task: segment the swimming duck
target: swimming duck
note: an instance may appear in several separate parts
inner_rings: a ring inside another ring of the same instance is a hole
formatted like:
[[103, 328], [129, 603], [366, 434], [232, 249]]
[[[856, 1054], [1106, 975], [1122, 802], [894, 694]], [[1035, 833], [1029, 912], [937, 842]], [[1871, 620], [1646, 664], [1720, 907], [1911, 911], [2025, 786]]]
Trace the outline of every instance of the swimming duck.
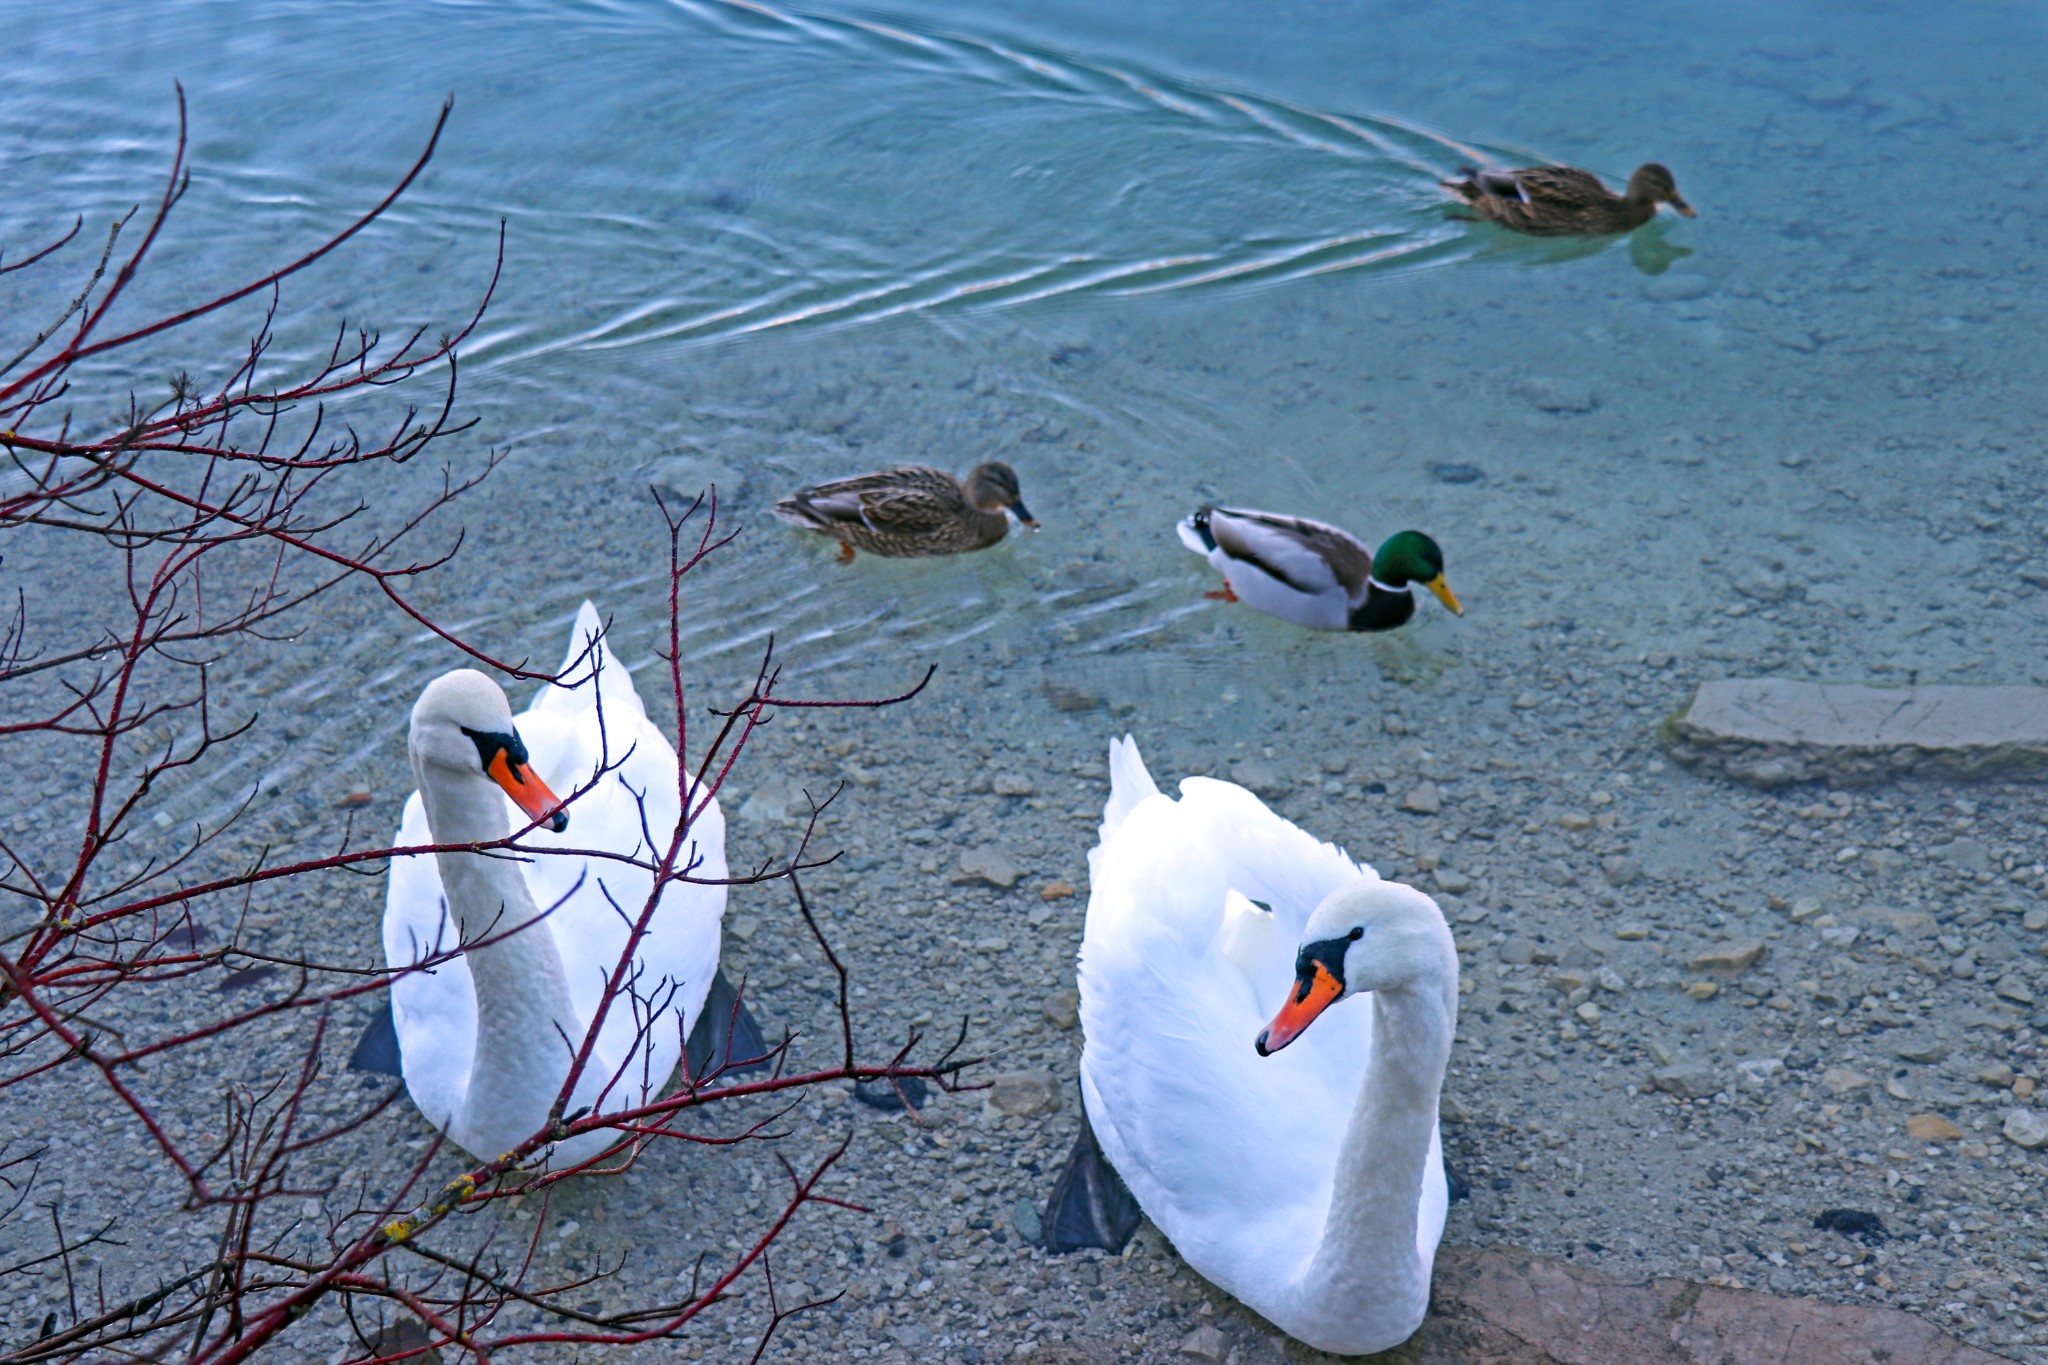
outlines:
[[1483, 218], [1522, 233], [1541, 236], [1594, 236], [1629, 232], [1652, 219], [1659, 203], [1668, 203], [1685, 218], [1697, 213], [1678, 193], [1671, 172], [1661, 164], [1647, 162], [1631, 174], [1625, 194], [1617, 196], [1589, 171], [1567, 167], [1539, 167], [1509, 170], [1464, 168], [1459, 174], [1463, 178], [1439, 182]]
[[1226, 601], [1237, 601], [1314, 630], [1385, 631], [1407, 622], [1416, 608], [1411, 583], [1421, 583], [1457, 615], [1463, 608], [1445, 581], [1442, 550], [1430, 536], [1412, 529], [1391, 535], [1375, 553], [1343, 529], [1309, 519], [1247, 509], [1203, 507], [1177, 525], [1180, 540], [1224, 575], [1225, 588], [1206, 595]]
[[1023, 502], [1015, 472], [1005, 463], [992, 461], [977, 466], [964, 481], [940, 469], [903, 467], [800, 489], [775, 505], [776, 516], [790, 524], [838, 539], [840, 563], [852, 563], [857, 548], [884, 557], [932, 557], [985, 549], [1006, 537], [1010, 513], [1027, 527], [1038, 528]]
[[1181, 782], [1177, 799], [1159, 791], [1129, 736], [1111, 743], [1109, 796], [1089, 866], [1091, 889], [1079, 962], [1080, 1017], [1085, 1039], [1079, 1070], [1086, 1125], [1043, 1219], [1048, 1250], [1121, 1246], [1137, 1223], [1134, 1199], [1191, 1267], [1293, 1336], [1318, 1349], [1348, 1355], [1388, 1350], [1421, 1324], [1451, 1192], [1436, 1117], [1456, 1024], [1459, 967], [1450, 929], [1430, 896], [1389, 880], [1286, 821], [1237, 784], [1194, 776]]
[[[662, 844], [679, 823], [685, 786], [692, 814], [682, 858], [696, 880], [668, 887], [635, 951], [636, 979], [608, 1010], [570, 1106], [610, 1110], [641, 1104], [662, 1091], [687, 1046], [693, 1076], [729, 1061], [753, 1061], [767, 1050], [718, 970], [725, 903], [724, 821], [716, 800], [679, 775], [677, 754], [647, 715], [629, 674], [612, 654], [595, 607], [586, 601], [579, 612], [561, 673], [572, 685], [545, 684], [530, 709], [515, 718], [500, 686], [478, 671], [460, 668], [429, 683], [412, 710], [408, 746], [418, 789], [406, 803], [395, 846], [497, 841], [522, 828], [532, 848], [591, 848], [648, 859], [647, 830]], [[358, 1046], [354, 1069], [398, 1072], [424, 1116], [470, 1154], [489, 1161], [541, 1129], [653, 885], [650, 872], [621, 861], [574, 854], [513, 856], [446, 852], [392, 859], [382, 937], [394, 972], [436, 953], [465, 949], [432, 968], [393, 979], [389, 1013]], [[591, 1132], [557, 1144], [549, 1156], [558, 1169], [601, 1152], [615, 1136]], [[566, 810], [554, 794], [590, 783], [605, 763], [612, 765]]]

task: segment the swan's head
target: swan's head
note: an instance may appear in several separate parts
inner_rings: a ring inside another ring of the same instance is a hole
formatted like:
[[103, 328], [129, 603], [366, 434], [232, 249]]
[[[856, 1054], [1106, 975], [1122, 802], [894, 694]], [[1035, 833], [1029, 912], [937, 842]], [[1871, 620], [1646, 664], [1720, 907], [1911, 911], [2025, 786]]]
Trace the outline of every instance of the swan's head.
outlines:
[[1441, 912], [1431, 897], [1406, 885], [1367, 877], [1331, 893], [1310, 915], [1296, 960], [1297, 981], [1271, 1023], [1258, 1036], [1254, 1045], [1262, 1056], [1278, 1051], [1297, 1038], [1324, 1009], [1348, 995], [1391, 990], [1442, 977], [1447, 960], [1455, 977], [1455, 950]]
[[558, 833], [566, 828], [569, 814], [531, 766], [528, 753], [514, 726], [509, 704], [501, 688], [476, 669], [459, 669], [436, 679], [424, 690], [411, 712], [409, 746], [416, 768], [436, 768], [457, 776], [487, 778], [504, 790], [530, 819]]

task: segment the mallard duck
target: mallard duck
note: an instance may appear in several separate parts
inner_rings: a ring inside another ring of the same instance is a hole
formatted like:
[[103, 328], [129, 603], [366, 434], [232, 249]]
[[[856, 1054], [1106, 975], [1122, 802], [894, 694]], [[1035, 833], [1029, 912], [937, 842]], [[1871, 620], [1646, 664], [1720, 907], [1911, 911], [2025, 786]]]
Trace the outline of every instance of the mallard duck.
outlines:
[[1411, 529], [1391, 535], [1375, 553], [1343, 529], [1308, 519], [1246, 509], [1203, 507], [1177, 525], [1180, 540], [1224, 575], [1225, 587], [1207, 596], [1239, 602], [1314, 630], [1385, 631], [1407, 622], [1416, 610], [1411, 584], [1421, 583], [1459, 616], [1463, 608], [1444, 579], [1442, 550], [1430, 536]]
[[1451, 1191], [1438, 1129], [1439, 1097], [1456, 1034], [1459, 964], [1441, 909], [1425, 893], [1389, 880], [1278, 816], [1241, 786], [1199, 776], [1182, 781], [1176, 799], [1158, 789], [1129, 736], [1111, 746], [1109, 796], [1089, 866], [1091, 890], [1077, 972], [1084, 1043], [1079, 1069], [1085, 1128], [1044, 1218], [1048, 1250], [1121, 1246], [1137, 1222], [1133, 1201], [1196, 1271], [1293, 1336], [1320, 1350], [1347, 1355], [1388, 1350], [1422, 1322]]
[[1668, 203], [1682, 216], [1695, 217], [1695, 210], [1678, 194], [1671, 172], [1661, 164], [1646, 163], [1633, 172], [1624, 195], [1616, 195], [1589, 171], [1567, 167], [1539, 167], [1509, 170], [1462, 168], [1460, 178], [1439, 182], [1482, 218], [1523, 233], [1541, 236], [1594, 236], [1629, 232], [1652, 219], [1659, 203]]
[[964, 481], [939, 469], [903, 467], [800, 489], [775, 505], [776, 516], [790, 524], [838, 539], [841, 563], [851, 563], [857, 549], [885, 557], [931, 557], [984, 549], [1005, 538], [1011, 512], [1025, 527], [1038, 528], [1021, 497], [1016, 473], [1006, 463], [988, 462], [977, 466]]

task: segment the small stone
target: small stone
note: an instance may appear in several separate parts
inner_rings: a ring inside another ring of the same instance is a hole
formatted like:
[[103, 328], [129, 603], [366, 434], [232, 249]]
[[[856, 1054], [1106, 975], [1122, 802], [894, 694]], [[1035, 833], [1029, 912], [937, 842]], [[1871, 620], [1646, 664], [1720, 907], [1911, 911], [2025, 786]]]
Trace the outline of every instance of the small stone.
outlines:
[[1909, 1037], [1896, 1041], [1893, 1045], [1894, 1054], [1902, 1060], [1920, 1064], [1930, 1064], [1941, 1060], [1949, 1052], [1945, 1045], [1934, 1039]]
[[1687, 984], [1685, 988], [1687, 995], [1697, 1001], [1704, 1001], [1712, 999], [1718, 994], [1720, 987], [1718, 983], [1710, 981], [1695, 981]]
[[1725, 1087], [1718, 1075], [1707, 1065], [1697, 1062], [1680, 1062], [1652, 1071], [1648, 1081], [1654, 1089], [1688, 1099], [1710, 1098], [1720, 1093]]
[[2001, 1130], [2004, 1137], [2017, 1145], [2030, 1150], [2048, 1144], [2048, 1114], [2033, 1110], [2015, 1109], [2007, 1112], [2004, 1118]]
[[1402, 809], [1414, 813], [1426, 815], [1438, 815], [1442, 809], [1441, 793], [1433, 782], [1423, 781], [1411, 788], [1402, 798], [1400, 804]]
[[1961, 1128], [1949, 1119], [1939, 1114], [1921, 1113], [1912, 1115], [1907, 1119], [1906, 1130], [1912, 1138], [1925, 1142], [1944, 1142], [1958, 1140], [1963, 1136]]
[[1005, 772], [994, 775], [991, 781], [991, 788], [995, 795], [1010, 797], [1021, 797], [1036, 794], [1036, 786], [1028, 777], [1012, 772]]
[[1181, 1343], [1177, 1354], [1181, 1357], [1214, 1365], [1221, 1365], [1228, 1354], [1228, 1341], [1220, 1330], [1213, 1326], [1206, 1325], [1194, 1329]]
[[1030, 1198], [1019, 1198], [1011, 1209], [1011, 1224], [1028, 1245], [1040, 1245], [1043, 1235], [1041, 1214]]
[[2023, 928], [2032, 932], [2041, 932], [2048, 929], [2048, 907], [2036, 906], [2025, 911], [2022, 921]]
[[1498, 946], [1497, 955], [1502, 963], [1512, 965], [1547, 964], [1555, 962], [1555, 956], [1545, 951], [1530, 938], [1512, 937], [1502, 941]]
[[1735, 1065], [1742, 1082], [1747, 1088], [1760, 1089], [1778, 1081], [1785, 1073], [1784, 1063], [1779, 1057], [1742, 1060]]
[[1689, 968], [1694, 971], [1711, 972], [1732, 976], [1740, 973], [1752, 966], [1764, 955], [1765, 947], [1762, 943], [1753, 941], [1725, 945], [1696, 954], [1689, 962]]
[[1526, 380], [1518, 386], [1519, 393], [1541, 412], [1557, 414], [1590, 412], [1598, 406], [1597, 399], [1589, 386], [1581, 382], [1554, 378], [1536, 377]]
[[1601, 861], [1603, 874], [1610, 885], [1618, 888], [1627, 886], [1635, 882], [1641, 875], [1640, 866], [1632, 857], [1618, 855], [1605, 857]]
[[1569, 832], [1584, 832], [1593, 826], [1593, 817], [1583, 812], [1568, 812], [1559, 816], [1557, 820], [1559, 827]]
[[2014, 1082], [2015, 1074], [2010, 1066], [2001, 1062], [1986, 1066], [1977, 1073], [1976, 1080], [2000, 1088], [2009, 1088]]
[[724, 927], [725, 933], [742, 943], [750, 941], [759, 930], [759, 920], [753, 915], [742, 914], [727, 920]]
[[1454, 1125], [1468, 1123], [1472, 1119], [1468, 1107], [1460, 1101], [1447, 1093], [1441, 1093], [1439, 1103], [1439, 1118], [1441, 1123]]
[[1801, 895], [1792, 899], [1789, 912], [1791, 920], [1795, 923], [1805, 923], [1819, 916], [1822, 912], [1822, 905], [1818, 898], [1811, 895]]
[[1998, 996], [2022, 1005], [2030, 1005], [2034, 1003], [2035, 997], [2022, 978], [2015, 973], [2008, 972], [1995, 983], [1994, 990]]
[[1059, 1029], [1070, 1029], [1077, 1023], [1079, 999], [1076, 989], [1068, 988], [1054, 992], [1046, 997], [1041, 1006], [1041, 1011], [1046, 1020]]
[[1063, 880], [1056, 880], [1047, 883], [1041, 887], [1038, 894], [1041, 901], [1049, 902], [1073, 897], [1077, 892], [1075, 885]]
[[1825, 1069], [1821, 1079], [1822, 1088], [1835, 1095], [1844, 1095], [1867, 1088], [1874, 1084], [1872, 1078], [1847, 1067], [1835, 1066]]
[[1641, 292], [1645, 298], [1659, 302], [1674, 302], [1696, 300], [1711, 292], [1714, 286], [1709, 279], [1699, 273], [1679, 271], [1652, 278], [1643, 285]]
[[1015, 884], [1019, 876], [1017, 869], [1004, 855], [992, 848], [984, 846], [971, 850], [961, 856], [955, 882], [979, 881], [999, 889], [1008, 889]]
[[1231, 771], [1232, 778], [1240, 785], [1263, 797], [1271, 797], [1283, 794], [1293, 785], [1285, 770], [1264, 757], [1246, 757], [1236, 760]]
[[1470, 890], [1472, 883], [1470, 878], [1456, 870], [1440, 866], [1434, 873], [1434, 881], [1439, 891], [1449, 895], [1461, 895]]
[[1599, 1025], [1601, 1017], [1601, 1012], [1596, 1004], [1589, 1000], [1578, 1005], [1574, 1012], [1580, 1021], [1589, 1025]]
[[986, 1105], [995, 1112], [1008, 1117], [1025, 1117], [1056, 1112], [1061, 1107], [1061, 1095], [1058, 1081], [1049, 1070], [1038, 1069], [1025, 1071], [1002, 1073], [989, 1077], [989, 1088], [986, 1092]]
[[1784, 576], [1770, 571], [1758, 565], [1751, 565], [1736, 573], [1731, 581], [1736, 590], [1743, 595], [1767, 604], [1774, 604], [1782, 600], [1790, 590], [1790, 585]]
[[1649, 926], [1638, 923], [1632, 923], [1619, 926], [1614, 930], [1614, 935], [1618, 940], [1634, 942], [1648, 939], [1651, 933]]
[[2012, 1082], [2011, 1091], [2014, 1096], [2023, 1099], [2030, 1098], [2036, 1091], [2036, 1083], [2032, 1078], [2025, 1076], [2019, 1076]]

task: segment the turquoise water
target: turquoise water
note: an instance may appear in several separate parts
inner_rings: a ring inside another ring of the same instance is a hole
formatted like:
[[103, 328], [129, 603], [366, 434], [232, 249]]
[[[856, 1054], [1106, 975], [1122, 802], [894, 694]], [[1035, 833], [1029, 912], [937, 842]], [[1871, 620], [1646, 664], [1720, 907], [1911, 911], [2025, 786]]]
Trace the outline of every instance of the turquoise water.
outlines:
[[[1487, 715], [1528, 651], [1529, 625], [1590, 624], [1629, 657], [1668, 651], [1688, 670], [2019, 681], [2041, 670], [2043, 521], [2035, 475], [2044, 362], [2033, 268], [2042, 233], [2043, 20], [2035, 7], [1553, 5], [956, 4], [876, 8], [627, 3], [2, 6], [11, 49], [0, 91], [1, 233], [21, 243], [82, 210], [92, 223], [156, 192], [174, 128], [173, 77], [191, 100], [194, 180], [133, 306], [168, 305], [280, 259], [372, 201], [415, 155], [445, 94], [456, 110], [428, 176], [355, 246], [288, 287], [279, 357], [314, 355], [338, 316], [391, 330], [457, 322], [479, 294], [504, 222], [505, 276], [467, 355], [460, 405], [480, 426], [443, 451], [460, 465], [496, 447], [510, 459], [470, 505], [467, 557], [423, 592], [506, 652], [545, 655], [584, 594], [619, 616], [629, 659], [652, 652], [665, 542], [642, 490], [666, 471], [725, 470], [727, 513], [747, 531], [695, 584], [685, 641], [706, 678], [735, 675], [773, 629], [795, 674], [881, 683], [926, 660], [957, 669], [963, 690], [1023, 676], [1001, 712], [1102, 728], [1093, 700], [1226, 735], [1257, 735], [1330, 687], [1343, 705], [1399, 705], [1398, 689], [1427, 681], [1446, 724]], [[1330, 516], [1369, 539], [1415, 524], [1443, 540], [1466, 619], [1427, 611], [1405, 654], [1315, 638], [1201, 601], [1206, 572], [1170, 535], [1175, 518], [1210, 498]], [[961, 562], [838, 567], [764, 514], [788, 486], [906, 460], [966, 468], [990, 456], [1013, 462], [1045, 531]], [[1528, 242], [1444, 219], [1435, 178], [1464, 162], [1534, 157], [1585, 164], [1613, 178], [1662, 159], [1702, 215], [1594, 245]], [[366, 612], [326, 669], [289, 684], [309, 713], [394, 713], [445, 652]], [[1790, 597], [1729, 618], [1731, 584], [1750, 571], [1790, 579]], [[71, 281], [49, 274], [0, 298], [31, 314]], [[438, 474], [395, 475], [379, 500], [398, 508]]]

